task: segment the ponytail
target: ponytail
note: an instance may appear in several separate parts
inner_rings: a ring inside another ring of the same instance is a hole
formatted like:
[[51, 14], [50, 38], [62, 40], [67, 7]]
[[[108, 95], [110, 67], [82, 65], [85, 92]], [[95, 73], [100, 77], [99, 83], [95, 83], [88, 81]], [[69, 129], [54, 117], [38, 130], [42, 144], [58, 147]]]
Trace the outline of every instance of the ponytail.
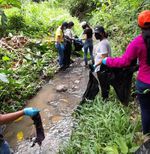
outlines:
[[144, 41], [146, 45], [147, 51], [147, 63], [150, 67], [150, 28], [145, 28], [147, 29], [142, 29], [142, 34]]
[[104, 34], [105, 39], [106, 38], [108, 38], [108, 33], [106, 31]]

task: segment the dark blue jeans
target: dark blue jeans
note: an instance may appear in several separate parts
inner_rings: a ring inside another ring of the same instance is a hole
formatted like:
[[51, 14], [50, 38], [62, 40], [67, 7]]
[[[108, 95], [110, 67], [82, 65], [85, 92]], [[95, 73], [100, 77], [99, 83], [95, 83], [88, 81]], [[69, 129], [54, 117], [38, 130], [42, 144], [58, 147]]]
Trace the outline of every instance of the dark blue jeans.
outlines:
[[93, 64], [94, 64], [94, 60], [93, 51], [93, 40], [91, 39], [87, 39], [84, 44], [84, 48], [83, 46], [84, 50], [84, 59], [86, 66], [88, 63], [87, 55], [88, 53], [88, 48], [90, 52], [90, 56]]
[[6, 141], [4, 141], [1, 143], [0, 150], [0, 154], [11, 154], [9, 145], [8, 144]]
[[150, 136], [150, 92], [149, 92], [145, 94], [143, 92], [145, 91], [143, 90], [150, 89], [150, 84], [147, 84], [142, 82], [138, 80], [136, 83], [137, 90], [139, 103], [140, 103], [141, 113], [142, 124], [143, 130], [143, 134], [149, 134]]
[[150, 93], [146, 94], [138, 94], [138, 99], [140, 104], [141, 112], [142, 125], [143, 129], [143, 134], [147, 134], [149, 133], [150, 135]]
[[55, 46], [58, 51], [59, 59], [59, 65], [61, 66], [65, 65], [63, 64], [64, 60], [64, 45], [61, 43], [55, 43]]

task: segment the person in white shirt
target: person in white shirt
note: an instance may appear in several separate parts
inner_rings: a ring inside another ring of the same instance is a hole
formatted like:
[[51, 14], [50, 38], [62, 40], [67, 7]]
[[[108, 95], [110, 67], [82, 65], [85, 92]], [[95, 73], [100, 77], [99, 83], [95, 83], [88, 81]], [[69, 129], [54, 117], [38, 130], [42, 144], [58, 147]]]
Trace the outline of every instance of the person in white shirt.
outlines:
[[[98, 41], [99, 40], [101, 41], [97, 43], [95, 49], [95, 64], [93, 65], [97, 65], [99, 62], [101, 58], [110, 57], [111, 57], [111, 49], [110, 44], [107, 38], [108, 36], [103, 27], [101, 26], [97, 26], [94, 30], [95, 37]], [[100, 66], [99, 66], [95, 68], [95, 72], [98, 72], [100, 70]]]
[[[103, 27], [102, 26], [98, 26], [94, 29], [94, 33], [96, 40], [98, 40], [99, 41], [96, 46], [95, 53], [96, 53], [95, 60], [94, 68], [96, 73], [99, 80], [99, 83], [101, 88], [101, 92], [103, 100], [107, 100], [109, 94], [110, 84], [108, 82], [108, 77], [107, 73], [104, 73], [102, 72], [107, 71], [107, 67], [104, 65], [100, 65], [96, 67], [95, 67], [99, 62], [102, 58], [108, 57], [111, 56], [111, 49], [110, 44], [107, 38], [108, 36]], [[105, 80], [107, 82], [102, 82]]]
[[72, 42], [74, 38], [73, 34], [72, 29], [74, 25], [74, 24], [72, 21], [68, 23], [68, 26], [64, 34], [65, 41], [64, 42], [65, 49], [64, 54], [64, 64], [66, 68], [69, 67], [70, 63], [70, 59], [72, 48]]

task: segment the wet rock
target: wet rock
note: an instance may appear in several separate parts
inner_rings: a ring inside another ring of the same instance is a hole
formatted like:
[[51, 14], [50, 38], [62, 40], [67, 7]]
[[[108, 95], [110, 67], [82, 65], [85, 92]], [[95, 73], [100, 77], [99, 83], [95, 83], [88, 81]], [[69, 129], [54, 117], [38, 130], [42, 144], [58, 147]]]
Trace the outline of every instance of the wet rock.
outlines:
[[62, 84], [63, 85], [59, 85], [56, 87], [56, 91], [59, 92], [63, 92], [67, 91], [68, 87], [67, 86]]
[[74, 82], [75, 84], [79, 84], [81, 82], [79, 80], [75, 80]]
[[58, 101], [50, 101], [52, 102], [47, 102], [47, 104], [53, 106], [53, 107], [57, 107], [60, 102]]

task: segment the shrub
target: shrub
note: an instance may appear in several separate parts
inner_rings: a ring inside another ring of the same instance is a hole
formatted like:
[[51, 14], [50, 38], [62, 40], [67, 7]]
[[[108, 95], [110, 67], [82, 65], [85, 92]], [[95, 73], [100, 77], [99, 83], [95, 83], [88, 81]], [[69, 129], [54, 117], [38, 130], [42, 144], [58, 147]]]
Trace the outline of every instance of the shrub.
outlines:
[[13, 15], [15, 16], [10, 16], [9, 19], [8, 28], [11, 29], [18, 31], [17, 32], [24, 28], [25, 28], [25, 21], [23, 16], [21, 15]]

